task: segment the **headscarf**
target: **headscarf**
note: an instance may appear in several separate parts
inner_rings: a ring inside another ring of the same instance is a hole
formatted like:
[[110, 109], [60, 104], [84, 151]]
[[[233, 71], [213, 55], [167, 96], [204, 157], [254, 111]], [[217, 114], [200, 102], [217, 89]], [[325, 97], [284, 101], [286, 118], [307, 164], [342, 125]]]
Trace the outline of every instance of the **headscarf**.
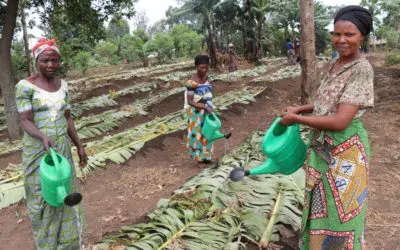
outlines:
[[343, 8], [339, 10], [335, 17], [334, 22], [335, 23], [340, 20], [343, 20], [352, 22], [359, 30], [362, 34], [364, 36], [368, 35], [373, 28], [373, 19], [371, 13], [366, 9], [362, 7], [354, 5], [350, 5]]
[[200, 64], [205, 64], [209, 65], [210, 63], [209, 57], [206, 55], [199, 55], [195, 57], [195, 66], [202, 65]]
[[60, 55], [60, 52], [56, 44], [56, 40], [55, 39], [51, 39], [47, 40], [44, 38], [40, 38], [37, 42], [35, 46], [33, 47], [32, 52], [35, 59], [36, 61], [38, 57], [38, 56], [44, 52], [47, 51], [54, 51], [58, 54]]

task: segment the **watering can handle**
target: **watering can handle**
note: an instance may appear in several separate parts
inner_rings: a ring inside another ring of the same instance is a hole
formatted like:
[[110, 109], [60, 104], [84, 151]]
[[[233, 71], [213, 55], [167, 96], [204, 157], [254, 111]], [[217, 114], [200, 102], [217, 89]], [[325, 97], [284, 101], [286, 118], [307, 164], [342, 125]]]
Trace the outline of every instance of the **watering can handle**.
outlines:
[[57, 194], [62, 197], [64, 198], [67, 194], [65, 188], [62, 183], [61, 178], [62, 180], [60, 165], [57, 155], [55, 151], [51, 146], [49, 149], [51, 157], [53, 161], [55, 168], [59, 181], [59, 186], [57, 189]]
[[277, 115], [275, 119], [269, 127], [274, 127], [279, 124], [282, 119], [282, 117], [278, 116]]
[[51, 157], [53, 161], [56, 171], [57, 174], [59, 178], [60, 182], [61, 185], [61, 171], [59, 163], [56, 152], [55, 151], [51, 146], [49, 149]]
[[49, 148], [49, 149], [51, 157], [56, 168], [57, 170], [59, 167], [59, 163], [57, 158], [57, 154], [56, 153], [52, 147]]

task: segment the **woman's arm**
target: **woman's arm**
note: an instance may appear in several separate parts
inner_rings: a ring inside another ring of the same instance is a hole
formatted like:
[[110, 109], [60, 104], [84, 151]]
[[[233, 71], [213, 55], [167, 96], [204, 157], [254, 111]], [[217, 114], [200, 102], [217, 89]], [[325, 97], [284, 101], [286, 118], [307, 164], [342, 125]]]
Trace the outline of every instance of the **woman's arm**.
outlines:
[[41, 131], [37, 128], [33, 121], [33, 115], [32, 110], [28, 110], [30, 111], [26, 111], [19, 114], [21, 122], [22, 127], [25, 132], [31, 136], [43, 142], [45, 150], [48, 152], [50, 147], [54, 147], [48, 136]]
[[87, 158], [85, 151], [81, 142], [76, 131], [73, 119], [72, 118], [70, 110], [66, 110], [64, 113], [65, 118], [66, 118], [68, 129], [67, 127], [68, 135], [76, 147], [77, 147], [78, 153], [80, 160], [80, 164], [86, 164]]
[[306, 104], [306, 105], [290, 107], [287, 107], [284, 111], [284, 112], [297, 114], [306, 113], [312, 113], [313, 111], [313, 105], [311, 104]]
[[337, 131], [341, 131], [347, 128], [357, 113], [359, 109], [358, 105], [343, 104], [339, 104], [337, 108], [336, 114], [329, 116], [303, 116], [293, 113], [289, 113], [283, 116], [281, 123], [285, 125], [290, 125], [296, 122], [302, 124], [306, 125], [319, 130]]
[[76, 131], [73, 119], [72, 118], [70, 110], [66, 110], [64, 113], [64, 115], [66, 119], [68, 128], [67, 127], [68, 135], [71, 139], [74, 144], [77, 148], [82, 147], [82, 145]]
[[198, 103], [194, 102], [194, 98], [193, 100], [194, 96], [192, 95], [187, 95], [188, 104], [193, 107], [200, 109], [206, 109], [206, 105], [202, 103]]

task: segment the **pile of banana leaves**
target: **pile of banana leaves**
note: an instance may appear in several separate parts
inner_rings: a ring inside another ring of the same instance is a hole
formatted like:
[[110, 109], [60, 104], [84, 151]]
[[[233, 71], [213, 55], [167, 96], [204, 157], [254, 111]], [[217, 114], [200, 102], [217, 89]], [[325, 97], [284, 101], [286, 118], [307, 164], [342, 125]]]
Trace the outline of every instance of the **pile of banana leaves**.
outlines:
[[180, 188], [174, 192], [170, 198], [160, 200], [155, 210], [147, 215], [147, 222], [123, 227], [118, 231], [106, 237], [94, 247], [99, 250], [114, 249], [148, 250], [159, 249], [183, 249], [198, 250], [221, 249], [231, 250], [246, 249], [251, 244], [267, 248], [269, 244], [280, 240], [280, 232], [288, 227], [294, 232], [299, 230], [301, 225], [301, 209], [303, 205], [304, 194], [303, 196], [305, 174], [303, 169], [289, 176], [277, 175], [265, 175], [246, 177], [242, 182], [233, 182], [229, 180], [229, 173], [235, 167], [251, 168], [260, 165], [265, 159], [260, 147], [263, 135], [261, 131], [256, 131], [240, 146], [231, 153], [226, 155], [212, 167], [205, 170], [190, 180]]
[[287, 66], [280, 69], [272, 74], [264, 75], [256, 78], [251, 81], [252, 82], [275, 82], [284, 79], [288, 79], [295, 78], [301, 75], [301, 69], [300, 65], [295, 65], [293, 66]]
[[193, 76], [194, 71], [192, 70], [188, 70], [190, 71], [180, 71], [174, 72], [164, 75], [156, 77], [155, 78], [155, 79], [160, 80], [166, 82], [171, 82], [180, 81], [186, 78], [189, 78], [192, 74]]
[[245, 77], [257, 77], [263, 74], [264, 74], [270, 70], [270, 67], [265, 65], [261, 65], [251, 69], [239, 70], [235, 72], [232, 72], [223, 74], [219, 74], [213, 75], [212, 73], [209, 77], [211, 81], [218, 81], [235, 82]]
[[115, 92], [94, 97], [78, 103], [72, 104], [72, 113], [74, 117], [80, 116], [85, 110], [89, 110], [94, 108], [98, 108], [109, 107], [117, 106], [118, 104], [114, 99], [119, 97], [137, 93], [142, 92], [142, 93], [150, 91], [159, 87], [155, 82], [150, 82], [148, 83], [144, 83], [136, 84], [128, 88], [123, 89]]

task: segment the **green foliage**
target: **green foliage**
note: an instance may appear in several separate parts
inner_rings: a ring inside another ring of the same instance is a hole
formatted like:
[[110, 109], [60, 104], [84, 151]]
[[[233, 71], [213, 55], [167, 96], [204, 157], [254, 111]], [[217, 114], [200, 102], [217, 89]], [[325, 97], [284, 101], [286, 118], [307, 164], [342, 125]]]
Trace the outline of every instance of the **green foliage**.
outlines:
[[379, 28], [376, 32], [376, 36], [379, 38], [384, 39], [386, 39], [388, 48], [393, 49], [400, 48], [399, 44], [400, 42], [400, 33], [395, 30], [392, 27], [385, 25], [380, 27]]
[[400, 51], [398, 51], [396, 52], [391, 54], [387, 56], [386, 61], [388, 65], [395, 65], [400, 64]]
[[145, 51], [148, 53], [157, 53], [158, 58], [159, 62], [165, 62], [169, 59], [173, 58], [175, 49], [174, 45], [174, 41], [170, 34], [166, 33], [158, 33], [153, 40], [151, 40], [147, 43], [145, 45]]
[[[89, 0], [73, 1], [62, 1], [36, 0], [30, 2], [30, 7], [37, 7], [41, 10], [40, 15], [42, 23], [39, 27], [45, 31], [46, 37], [56, 37], [63, 57], [63, 66], [62, 73], [65, 73], [74, 66], [73, 58], [77, 55], [79, 51], [88, 51], [95, 46], [96, 42], [106, 37], [104, 22], [112, 15], [118, 12], [118, 16], [126, 16], [130, 17], [134, 12], [134, 3], [137, 1], [123, 0], [103, 0], [93, 1]], [[115, 64], [118, 61], [113, 60]]]
[[387, 14], [383, 20], [384, 25], [387, 25], [395, 29], [399, 32], [400, 30], [400, 1], [396, 0], [384, 0], [381, 2], [381, 6], [382, 10]]
[[185, 24], [178, 24], [180, 25], [175, 25], [172, 29], [170, 33], [173, 40], [176, 53], [176, 57], [183, 57], [187, 58], [189, 57], [193, 57], [197, 54], [198, 54], [201, 49], [201, 42], [203, 38], [203, 37], [198, 34], [192, 30], [191, 30], [189, 26]]
[[85, 74], [90, 65], [89, 64], [90, 59], [92, 58], [92, 54], [90, 52], [84, 51], [79, 51], [77, 55], [73, 58], [73, 63], [74, 67], [82, 72], [82, 74]]
[[322, 4], [318, 2], [317, 1], [314, 5], [315, 27], [316, 40], [315, 42], [316, 54], [323, 54], [326, 49], [331, 42], [331, 37], [326, 27], [332, 19], [329, 16], [329, 9], [325, 6]]
[[116, 52], [118, 50], [118, 46], [116, 44], [109, 40], [104, 40], [106, 41], [102, 41], [97, 44], [94, 50], [96, 59], [105, 63], [106, 64], [115, 64], [118, 62], [119, 58], [117, 57]]
[[14, 77], [16, 81], [20, 80], [28, 76], [28, 66], [24, 51], [24, 46], [23, 41], [14, 41], [12, 44], [11, 52], [12, 64], [14, 72]]
[[121, 17], [116, 15], [116, 16], [113, 17], [110, 22], [107, 29], [107, 36], [112, 39], [117, 39], [117, 38], [121, 39], [123, 37], [127, 35], [129, 35], [130, 30], [129, 29], [129, 25], [127, 21]]

